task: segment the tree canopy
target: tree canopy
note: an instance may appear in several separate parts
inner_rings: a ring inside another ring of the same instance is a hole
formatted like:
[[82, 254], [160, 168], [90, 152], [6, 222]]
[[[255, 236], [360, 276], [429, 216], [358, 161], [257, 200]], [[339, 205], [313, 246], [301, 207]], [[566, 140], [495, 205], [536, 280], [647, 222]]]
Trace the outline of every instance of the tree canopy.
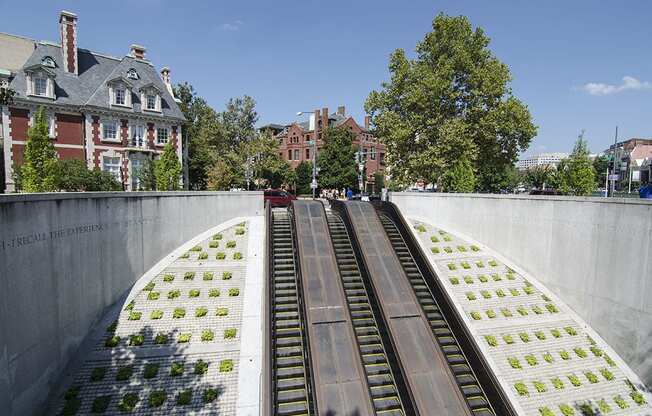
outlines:
[[[527, 107], [513, 95], [509, 86], [511, 76], [507, 66], [498, 60], [488, 48], [489, 40], [481, 28], [473, 29], [466, 16], [450, 17], [440, 13], [433, 21], [432, 29], [416, 47], [416, 57], [410, 60], [402, 49], [394, 50], [389, 60], [390, 81], [383, 83], [381, 90], [371, 92], [365, 104], [366, 111], [371, 115], [376, 134], [387, 147], [387, 161], [393, 180], [405, 184], [413, 183], [420, 179], [432, 183], [440, 183], [449, 169], [463, 169], [469, 183], [476, 182], [478, 190], [495, 191], [497, 179], [505, 175], [504, 170], [511, 169], [519, 153], [527, 148], [537, 129], [533, 124]], [[470, 180], [471, 170], [476, 179]]]
[[352, 144], [354, 137], [353, 133], [346, 129], [342, 128], [327, 128], [323, 134], [324, 146], [318, 151], [317, 166], [319, 167], [318, 182], [320, 188], [333, 189], [341, 189], [346, 187], [353, 188], [357, 188], [357, 173], [355, 159], [355, 154], [356, 150]]
[[57, 166], [58, 156], [48, 132], [48, 123], [45, 116], [43, 108], [39, 108], [35, 115], [33, 125], [29, 128], [27, 141], [24, 152], [24, 161], [20, 168], [20, 185], [25, 192], [49, 192], [57, 190]]
[[168, 141], [160, 158], [154, 162], [154, 172], [156, 180], [156, 189], [160, 191], [171, 191], [180, 189], [181, 172], [182, 170], [175, 148], [172, 141]]
[[576, 141], [572, 152], [567, 159], [564, 159], [557, 168], [558, 179], [557, 180], [557, 187], [562, 193], [567, 194], [581, 196], [590, 195], [596, 188], [595, 170], [592, 162], [589, 156], [589, 151], [587, 142], [581, 134]]

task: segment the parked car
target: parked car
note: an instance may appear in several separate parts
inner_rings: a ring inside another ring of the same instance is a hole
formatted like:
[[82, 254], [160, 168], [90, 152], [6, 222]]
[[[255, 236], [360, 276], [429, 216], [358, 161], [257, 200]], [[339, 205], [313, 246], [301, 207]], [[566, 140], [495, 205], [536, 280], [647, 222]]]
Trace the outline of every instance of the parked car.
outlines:
[[282, 190], [264, 190], [264, 200], [269, 202], [272, 207], [286, 207], [290, 205], [292, 201], [298, 199], [294, 195]]

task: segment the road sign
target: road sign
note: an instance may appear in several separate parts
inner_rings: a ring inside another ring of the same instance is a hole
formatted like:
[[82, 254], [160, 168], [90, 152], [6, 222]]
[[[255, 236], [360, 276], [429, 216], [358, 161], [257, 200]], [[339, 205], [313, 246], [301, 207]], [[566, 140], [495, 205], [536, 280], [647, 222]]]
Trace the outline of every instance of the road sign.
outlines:
[[610, 179], [608, 180], [615, 181], [619, 179], [619, 175], [617, 174], [610, 174], [608, 178]]
[[313, 181], [311, 183], [311, 188], [313, 189], [317, 189], [318, 185], [317, 186], [317, 181], [313, 179]]

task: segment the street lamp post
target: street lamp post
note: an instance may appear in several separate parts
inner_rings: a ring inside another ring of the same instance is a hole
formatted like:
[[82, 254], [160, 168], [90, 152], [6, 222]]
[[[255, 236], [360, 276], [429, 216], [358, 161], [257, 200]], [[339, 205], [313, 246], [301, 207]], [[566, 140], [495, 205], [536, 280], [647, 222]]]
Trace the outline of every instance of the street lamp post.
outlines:
[[[317, 139], [318, 135], [317, 130], [317, 122], [316, 111], [314, 115], [313, 130], [314, 132], [312, 144], [312, 179], [311, 183], [312, 195], [313, 201], [316, 197], [317, 181], [316, 179], [317, 173], [316, 159]], [[305, 111], [300, 111], [295, 114], [298, 116], [311, 112]]]

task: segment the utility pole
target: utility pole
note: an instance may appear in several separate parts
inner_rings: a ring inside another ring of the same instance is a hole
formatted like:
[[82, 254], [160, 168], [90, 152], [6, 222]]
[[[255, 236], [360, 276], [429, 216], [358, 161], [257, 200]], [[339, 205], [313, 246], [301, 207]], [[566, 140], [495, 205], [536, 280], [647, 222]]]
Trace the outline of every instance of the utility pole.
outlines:
[[[613, 166], [612, 175], [616, 175], [617, 168], [616, 163], [616, 155], [618, 136], [618, 126], [616, 126], [615, 134], [613, 151], [612, 154], [613, 162]], [[615, 189], [615, 179], [611, 179], [610, 181], [611, 185], [610, 187], [611, 191], [610, 190], [611, 197], [614, 197]]]
[[[318, 136], [318, 110], [315, 110], [314, 115], [314, 131], [312, 151], [312, 180], [311, 184], [312, 194], [313, 201], [316, 197], [317, 182], [316, 178], [317, 174], [316, 157], [317, 144]], [[328, 120], [328, 115], [326, 115], [326, 120]], [[321, 126], [324, 128], [326, 126]]]

